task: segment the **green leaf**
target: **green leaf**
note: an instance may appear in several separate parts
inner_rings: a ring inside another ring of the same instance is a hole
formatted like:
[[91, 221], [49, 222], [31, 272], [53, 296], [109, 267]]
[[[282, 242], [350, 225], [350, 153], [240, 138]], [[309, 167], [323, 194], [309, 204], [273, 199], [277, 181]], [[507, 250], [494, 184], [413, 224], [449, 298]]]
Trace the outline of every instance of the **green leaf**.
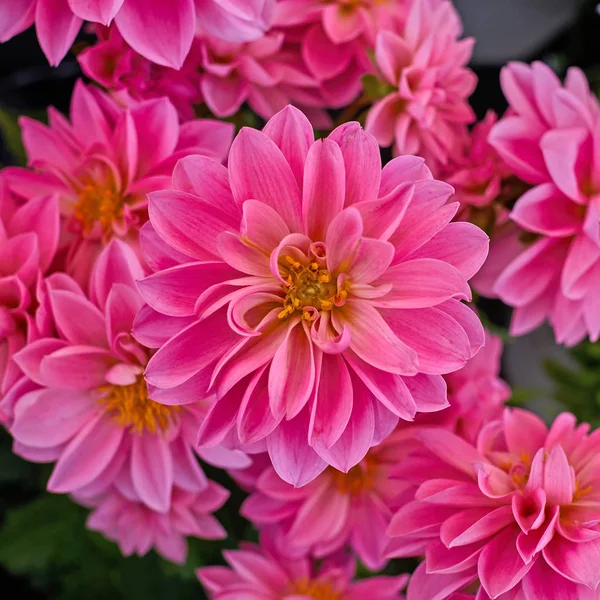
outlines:
[[26, 153], [22, 142], [21, 131], [18, 122], [18, 115], [0, 107], [0, 131], [6, 145], [18, 164], [24, 166], [26, 163]]

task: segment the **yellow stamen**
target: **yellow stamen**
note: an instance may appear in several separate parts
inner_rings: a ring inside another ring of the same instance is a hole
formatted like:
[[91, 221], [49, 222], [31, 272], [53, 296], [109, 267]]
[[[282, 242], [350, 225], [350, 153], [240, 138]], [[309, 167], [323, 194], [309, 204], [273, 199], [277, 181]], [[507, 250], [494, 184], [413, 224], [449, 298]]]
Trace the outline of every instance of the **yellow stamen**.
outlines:
[[348, 494], [354, 496], [358, 495], [365, 491], [373, 488], [375, 484], [375, 478], [377, 471], [378, 463], [368, 455], [363, 461], [345, 473], [337, 470], [332, 467], [328, 468], [329, 475], [337, 488], [341, 493]]
[[140, 434], [147, 430], [150, 434], [165, 433], [172, 421], [175, 414], [182, 409], [178, 406], [168, 406], [157, 403], [149, 398], [147, 386], [143, 376], [140, 376], [135, 383], [126, 386], [108, 385], [99, 389], [106, 394], [98, 401], [104, 410], [112, 417], [120, 427], [125, 427]]
[[94, 183], [88, 183], [79, 191], [78, 200], [74, 207], [74, 216], [82, 225], [84, 233], [88, 234], [92, 232], [97, 221], [100, 224], [102, 231], [105, 235], [110, 233], [114, 221], [120, 220], [123, 216], [123, 210], [125, 203], [124, 198], [109, 186], [101, 185]]
[[335, 590], [332, 583], [328, 581], [312, 581], [304, 578], [294, 581], [289, 591], [289, 595], [300, 595], [307, 596], [316, 600], [344, 600], [345, 597], [342, 592]]

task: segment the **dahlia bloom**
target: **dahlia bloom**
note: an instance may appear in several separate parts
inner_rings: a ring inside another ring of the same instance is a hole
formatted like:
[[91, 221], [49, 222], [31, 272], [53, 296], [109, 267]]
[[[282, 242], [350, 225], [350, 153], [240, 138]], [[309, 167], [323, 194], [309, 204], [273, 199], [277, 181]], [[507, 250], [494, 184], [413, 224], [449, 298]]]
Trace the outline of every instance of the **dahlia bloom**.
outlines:
[[20, 33], [35, 23], [37, 35], [40, 45], [51, 65], [55, 66], [59, 64], [73, 44], [84, 21], [109, 25], [113, 20], [121, 35], [134, 50], [155, 63], [177, 69], [181, 67], [190, 49], [194, 37], [196, 18], [213, 34], [232, 41], [241, 41], [255, 39], [261, 36], [272, 16], [276, 0], [173, 0], [167, 3], [162, 0], [50, 0], [0, 0], [0, 42], [4, 42]]
[[418, 568], [407, 595], [414, 600], [443, 599], [478, 579], [483, 589], [478, 598], [553, 600], [557, 598], [597, 598], [596, 590], [600, 582], [600, 493], [598, 489], [600, 479], [599, 432], [589, 433], [589, 424], [577, 425], [574, 415], [564, 413], [558, 417], [549, 430], [537, 416], [520, 409], [506, 409], [503, 418], [484, 427], [474, 445], [445, 430], [422, 430], [416, 434], [423, 447], [404, 460], [395, 472], [399, 477], [418, 486], [414, 499], [398, 511], [392, 520], [388, 532], [394, 538], [389, 553], [395, 556], [426, 555], [425, 563]]
[[[408, 487], [389, 477], [389, 471], [412, 449], [412, 432], [407, 428], [393, 433], [377, 446], [371, 448], [363, 460], [346, 474], [330, 467], [304, 487], [297, 489], [280, 479], [271, 465], [265, 465], [262, 472], [254, 473], [253, 492], [242, 504], [240, 513], [263, 531], [267, 531], [281, 551], [288, 556], [304, 556], [308, 554], [321, 558], [349, 546], [360, 560], [372, 571], [380, 571], [388, 561], [384, 556], [388, 541], [386, 531], [392, 516], [407, 500], [403, 495]], [[247, 471], [254, 472], [254, 461]], [[237, 472], [234, 477], [239, 480]]]
[[375, 577], [354, 582], [355, 562], [351, 559], [340, 556], [327, 559], [317, 570], [307, 558], [290, 559], [283, 556], [274, 549], [271, 543], [263, 538], [261, 546], [246, 543], [242, 549], [233, 551], [229, 550], [223, 553], [229, 567], [216, 566], [200, 568], [196, 572], [210, 600], [355, 600], [401, 600], [400, 590], [405, 587], [408, 576], [404, 575], [393, 577]]
[[196, 492], [187, 491], [181, 488], [174, 488], [170, 510], [166, 513], [156, 512], [143, 503], [124, 495], [115, 489], [92, 500], [83, 499], [82, 504], [93, 509], [87, 520], [88, 529], [99, 532], [118, 544], [123, 556], [139, 555], [143, 556], [153, 549], [170, 562], [184, 564], [187, 557], [187, 536], [210, 540], [218, 540], [227, 538], [227, 533], [215, 517], [211, 515], [223, 505], [229, 496], [229, 492], [214, 482], [209, 482], [206, 488]]
[[208, 120], [198, 120], [179, 125], [176, 109], [165, 99], [150, 100], [129, 109], [120, 108], [107, 95], [78, 81], [73, 94], [70, 123], [54, 109], [49, 109], [49, 126], [28, 118], [22, 118], [20, 122], [29, 165], [33, 170], [21, 168], [6, 168], [3, 173], [11, 192], [22, 202], [53, 195], [58, 197], [62, 216], [61, 250], [65, 258], [64, 270], [85, 286], [94, 261], [103, 246], [114, 236], [124, 239], [133, 247], [137, 246], [138, 230], [147, 219], [147, 193], [167, 186], [177, 159], [188, 154], [206, 154], [221, 160], [226, 156], [234, 129], [231, 124]]
[[593, 150], [600, 142], [600, 112], [598, 102], [592, 96], [582, 73], [576, 69], [570, 69], [564, 88], [548, 67], [536, 62], [532, 67], [516, 64], [505, 68], [502, 78], [503, 88], [513, 111], [492, 129], [490, 141], [514, 172], [525, 181], [535, 186], [518, 199], [509, 217], [521, 229], [517, 256], [506, 262], [507, 255], [490, 257], [490, 262], [497, 265], [498, 276], [491, 292], [515, 308], [511, 325], [511, 334], [518, 335], [531, 331], [546, 319], [553, 325], [557, 342], [572, 346], [588, 335], [593, 342], [600, 338], [600, 310], [598, 306], [596, 290], [600, 284], [600, 159]]
[[485, 334], [475, 313], [460, 301], [471, 299], [467, 281], [486, 258], [488, 237], [470, 223], [449, 223], [459, 205], [446, 203], [453, 188], [433, 179], [421, 158], [400, 156], [382, 169], [378, 143], [355, 122], [338, 127], [327, 139], [314, 141], [312, 128], [303, 114], [290, 106], [270, 120], [263, 132], [244, 127], [233, 143], [226, 168], [208, 158], [190, 157], [179, 162], [173, 177], [174, 190], [150, 194], [149, 212], [152, 225], [168, 252], [190, 256], [193, 261], [162, 270], [139, 282], [143, 297], [154, 310], [164, 315], [193, 317], [197, 320], [162, 346], [151, 359], [145, 371], [147, 382], [161, 390], [161, 402], [185, 403], [182, 387], [193, 398], [213, 389], [218, 397], [200, 431], [199, 443], [213, 446], [233, 431], [245, 445], [265, 440], [275, 468], [283, 479], [297, 486], [310, 482], [329, 464], [347, 472], [394, 429], [399, 417], [411, 421], [417, 411], [430, 412], [447, 407], [444, 374], [461, 368], [483, 343]]
[[466, 67], [472, 53], [473, 39], [458, 40], [463, 28], [459, 16], [450, 1], [414, 0], [402, 32], [382, 31], [377, 37], [375, 53], [376, 63], [384, 83], [390, 85], [390, 93], [373, 105], [367, 115], [365, 129], [374, 135], [381, 146], [394, 146], [396, 154], [415, 154], [425, 157], [434, 172], [446, 164], [451, 157], [459, 154], [467, 136], [466, 125], [475, 119], [467, 99], [476, 86], [476, 75]]
[[[46, 272], [54, 258], [59, 238], [59, 215], [58, 198], [54, 196], [44, 196], [22, 206], [9, 191], [0, 174], [0, 384], [0, 402], [23, 375], [13, 359], [13, 355], [40, 333], [31, 311], [35, 304], [36, 286], [40, 275]], [[0, 409], [0, 422], [6, 422], [9, 417], [5, 409]]]
[[[163, 513], [169, 511], [175, 486], [191, 493], [200, 493], [209, 484], [194, 455], [196, 435], [207, 409], [202, 397], [184, 407], [169, 407], [151, 400], [142, 373], [150, 352], [130, 336], [135, 316], [143, 304], [134, 282], [143, 276], [143, 270], [133, 251], [120, 241], [113, 240], [100, 255], [91, 277], [89, 299], [74, 281], [63, 275], [60, 286], [49, 282], [47, 296], [57, 333], [56, 337], [41, 338], [29, 344], [13, 357], [22, 370], [40, 388], [23, 395], [16, 403], [11, 433], [15, 440], [15, 453], [35, 462], [57, 461], [47, 486], [50, 491], [64, 493], [77, 492], [78, 497], [93, 498], [113, 486], [129, 500], [142, 502], [152, 510]], [[208, 461], [221, 467], [238, 468], [248, 466], [249, 459], [240, 452], [215, 448], [199, 454]]]

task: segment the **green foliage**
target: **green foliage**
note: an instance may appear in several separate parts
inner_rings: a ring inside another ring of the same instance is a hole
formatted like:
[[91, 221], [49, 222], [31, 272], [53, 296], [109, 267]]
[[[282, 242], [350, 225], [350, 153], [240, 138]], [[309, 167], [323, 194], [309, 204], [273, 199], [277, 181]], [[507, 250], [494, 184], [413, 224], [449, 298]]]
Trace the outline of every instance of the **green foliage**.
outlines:
[[26, 161], [26, 156], [21, 137], [21, 133], [18, 123], [18, 115], [0, 107], [0, 133], [6, 145], [18, 164], [24, 165]]
[[570, 351], [574, 366], [569, 366], [550, 360], [545, 362], [545, 370], [555, 383], [556, 387], [555, 396], [559, 403], [567, 410], [574, 413], [581, 421], [589, 422], [593, 427], [600, 427], [600, 343], [585, 342]]

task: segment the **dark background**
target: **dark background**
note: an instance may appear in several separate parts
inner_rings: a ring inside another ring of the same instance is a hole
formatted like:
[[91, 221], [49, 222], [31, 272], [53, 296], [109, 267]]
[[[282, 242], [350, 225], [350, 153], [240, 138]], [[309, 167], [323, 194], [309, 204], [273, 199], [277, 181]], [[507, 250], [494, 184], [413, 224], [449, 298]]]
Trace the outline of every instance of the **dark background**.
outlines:
[[[49, 470], [46, 466], [29, 464], [11, 454], [9, 434], [0, 430], [0, 594], [3, 599], [104, 600], [109, 599], [203, 599], [203, 593], [193, 574], [193, 567], [217, 562], [222, 546], [234, 546], [237, 539], [248, 539], [251, 534], [241, 519], [231, 521], [242, 494], [236, 494], [219, 516], [233, 536], [223, 544], [192, 541], [188, 565], [179, 569], [155, 557], [122, 559], [116, 547], [99, 536], [85, 530], [85, 512], [64, 497], [50, 495], [42, 492]], [[506, 105], [499, 85], [499, 70], [507, 60], [546, 60], [561, 76], [568, 65], [584, 67], [594, 89], [600, 90], [600, 19], [596, 2], [560, 2], [560, 19], [552, 19], [546, 1], [520, 0], [522, 5], [496, 22], [491, 0], [473, 2], [457, 0], [456, 4], [463, 13], [467, 35], [479, 36], [473, 67], [479, 78], [479, 86], [472, 98], [472, 105], [480, 119], [490, 107], [501, 114]], [[5, 166], [18, 162], [14, 117], [22, 113], [42, 118], [49, 104], [66, 113], [73, 85], [80, 72], [74, 55], [68, 56], [58, 68], [50, 68], [38, 46], [34, 31], [30, 30], [0, 46], [0, 131], [0, 165]], [[504, 308], [492, 302], [483, 307], [494, 322], [505, 325], [507, 316]], [[224, 472], [211, 471], [209, 475], [233, 489]], [[516, 37], [524, 31], [537, 41], [535, 49]], [[539, 4], [540, 16], [530, 24], [520, 22], [528, 9], [529, 20]], [[528, 48], [525, 54], [511, 53], [511, 48]], [[513, 42], [496, 48], [498, 39]], [[505, 7], [511, 3], [504, 0], [497, 1]], [[494, 36], [488, 35], [491, 25]]]

